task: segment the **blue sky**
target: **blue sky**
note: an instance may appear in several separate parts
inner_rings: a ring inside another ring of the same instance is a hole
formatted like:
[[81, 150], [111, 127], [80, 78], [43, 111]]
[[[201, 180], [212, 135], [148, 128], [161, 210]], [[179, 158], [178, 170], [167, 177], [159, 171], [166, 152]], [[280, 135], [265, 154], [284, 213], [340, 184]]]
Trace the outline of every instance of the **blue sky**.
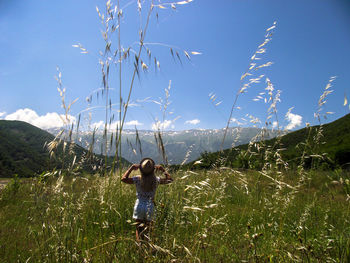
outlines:
[[[331, 121], [349, 113], [349, 105], [344, 106], [344, 96], [350, 97], [350, 0], [297, 0], [291, 1], [269, 0], [224, 0], [218, 1], [196, 0], [184, 5], [175, 4], [175, 10], [168, 5], [155, 1], [156, 6], [153, 10], [144, 45], [151, 50], [152, 60], [148, 60], [145, 50], [142, 57], [149, 70], [140, 73], [140, 77], [136, 79], [131, 98], [131, 106], [128, 111], [125, 128], [151, 129], [157, 121], [166, 129], [181, 130], [195, 128], [222, 128], [226, 125], [235, 96], [242, 85], [240, 79], [249, 67], [250, 59], [260, 44], [264, 42], [265, 30], [277, 22], [272, 39], [266, 46], [266, 53], [258, 55], [262, 58], [256, 65], [273, 62], [272, 66], [256, 71], [256, 76], [248, 76], [245, 81], [263, 75], [261, 82], [248, 88], [247, 93], [239, 94], [231, 125], [254, 125], [251, 120], [260, 119], [255, 125], [263, 126], [267, 117], [269, 105], [263, 102], [266, 95], [266, 77], [272, 82], [275, 94], [280, 90], [280, 101], [277, 105], [278, 119], [282, 127], [292, 129], [302, 128], [306, 123], [317, 124], [314, 114], [317, 110], [317, 103], [331, 76], [337, 76], [329, 90], [334, 90], [327, 98], [327, 103], [323, 105], [322, 113], [332, 112], [324, 122]], [[78, 99], [69, 112], [73, 120], [82, 112], [82, 122], [87, 127], [90, 111], [92, 116], [91, 123], [97, 125], [105, 120], [104, 100], [97, 100], [95, 91], [101, 88], [102, 80], [98, 53], [106, 47], [101, 32], [103, 28], [96, 11], [96, 5], [103, 12], [106, 1], [63, 0], [57, 1], [40, 0], [22, 1], [16, 0], [8, 1], [0, 0], [0, 118], [24, 120], [42, 128], [57, 127], [63, 124], [57, 114], [64, 114], [55, 78], [58, 66], [62, 74], [62, 81], [66, 91], [66, 103]], [[123, 16], [121, 26], [121, 43], [123, 47], [138, 50], [138, 29], [145, 24], [150, 1], [142, 1], [142, 13], [140, 17], [137, 8], [137, 1], [121, 1]], [[112, 114], [118, 114], [119, 86], [118, 67], [111, 67], [110, 94], [114, 106]], [[122, 67], [123, 99], [127, 98], [133, 67], [133, 56], [124, 62]], [[170, 81], [171, 85], [167, 114], [163, 115], [157, 102], [164, 97]], [[169, 46], [179, 52], [181, 60], [172, 57]], [[88, 54], [81, 54], [80, 49], [72, 46], [80, 43], [87, 50]], [[112, 36], [112, 48], [116, 48], [118, 42], [117, 33]], [[160, 63], [160, 70], [154, 70], [154, 55]], [[92, 94], [93, 101], [90, 106], [85, 99]], [[191, 56], [190, 62], [182, 51], [187, 51]], [[191, 55], [193, 51], [201, 53], [200, 55]], [[276, 119], [272, 118], [270, 128]], [[216, 98], [213, 103], [209, 97]], [[287, 111], [294, 107], [287, 116]]]

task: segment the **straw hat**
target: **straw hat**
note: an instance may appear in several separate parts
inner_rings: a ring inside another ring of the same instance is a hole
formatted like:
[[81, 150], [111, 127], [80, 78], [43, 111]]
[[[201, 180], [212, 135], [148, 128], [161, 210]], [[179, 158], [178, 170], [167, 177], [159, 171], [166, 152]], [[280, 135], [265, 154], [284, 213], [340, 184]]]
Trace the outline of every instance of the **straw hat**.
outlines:
[[150, 158], [145, 158], [141, 160], [140, 165], [140, 169], [143, 174], [147, 175], [153, 173], [155, 166], [154, 168], [155, 164], [154, 161]]

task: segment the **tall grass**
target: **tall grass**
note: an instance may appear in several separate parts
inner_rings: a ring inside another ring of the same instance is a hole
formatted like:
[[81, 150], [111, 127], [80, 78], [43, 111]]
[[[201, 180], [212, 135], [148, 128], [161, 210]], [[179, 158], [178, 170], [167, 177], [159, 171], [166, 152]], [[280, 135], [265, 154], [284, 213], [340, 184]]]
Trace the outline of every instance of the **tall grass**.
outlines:
[[[103, 140], [100, 144], [101, 148], [99, 153], [106, 156], [104, 164], [99, 167], [99, 172], [105, 175], [112, 175], [115, 169], [122, 164], [122, 148], [123, 131], [128, 113], [135, 84], [137, 79], [141, 80], [142, 74], [150, 73], [152, 68], [152, 63], [154, 63], [154, 70], [156, 74], [160, 69], [160, 62], [151, 47], [155, 45], [168, 49], [171, 56], [182, 63], [182, 57], [186, 57], [189, 61], [192, 55], [198, 55], [202, 53], [194, 51], [190, 52], [171, 45], [160, 43], [154, 43], [147, 41], [149, 26], [152, 19], [158, 19], [158, 12], [163, 9], [176, 10], [177, 6], [182, 6], [192, 2], [192, 0], [180, 1], [174, 1], [162, 4], [156, 1], [138, 1], [134, 3], [137, 10], [139, 18], [138, 38], [132, 44], [128, 43], [123, 43], [123, 24], [128, 14], [124, 13], [122, 4], [118, 1], [113, 1], [107, 0], [104, 7], [95, 7], [102, 26], [101, 33], [104, 43], [103, 49], [98, 52], [99, 62], [101, 69], [101, 87], [87, 96], [88, 106], [86, 110], [81, 111], [81, 115], [88, 113], [89, 127], [92, 119], [93, 110], [103, 107], [105, 112], [104, 117]], [[73, 119], [69, 119], [69, 112], [75, 101], [67, 107], [64, 94], [65, 89], [62, 86], [61, 74], [59, 71], [57, 79], [58, 87], [62, 101], [62, 106], [65, 110], [65, 114], [66, 118], [63, 130], [51, 144], [49, 150], [52, 152], [57, 149], [58, 145], [64, 141], [71, 139], [74, 126], [76, 126], [76, 138], [78, 138], [81, 116], [79, 113], [78, 122]], [[155, 123], [157, 127], [155, 131], [156, 144], [163, 159], [164, 163], [168, 163], [162, 139], [162, 126], [159, 120], [155, 118]], [[161, 103], [162, 106], [163, 122], [167, 108], [171, 82], [170, 80], [168, 89], [166, 89], [166, 96], [164, 101], [148, 100], [157, 103]], [[85, 55], [89, 55], [91, 52], [80, 43], [72, 46], [77, 48]], [[114, 160], [110, 168], [107, 164], [107, 155], [114, 153]], [[92, 140], [91, 144], [85, 147], [93, 149], [97, 141]], [[105, 104], [102, 107], [97, 100], [101, 97]], [[96, 128], [91, 131], [94, 136], [97, 132]], [[136, 146], [141, 142], [136, 136]], [[93, 106], [94, 99], [96, 102], [97, 106]]]
[[[0, 262], [136, 262], [142, 260], [149, 262], [285, 262], [306, 262], [311, 261], [334, 262], [347, 262], [350, 258], [350, 227], [349, 184], [350, 174], [341, 171], [329, 172], [308, 172], [310, 180], [305, 184], [298, 186], [299, 173], [289, 172], [284, 174], [284, 185], [253, 171], [241, 172], [223, 168], [216, 170], [196, 172], [180, 171], [173, 175], [176, 179], [172, 185], [160, 186], [156, 197], [157, 211], [156, 222], [149, 241], [138, 247], [134, 237], [135, 227], [131, 219], [135, 193], [134, 188], [121, 186], [117, 177], [57, 177], [47, 176], [40, 178], [35, 178], [19, 185], [11, 184], [1, 195], [0, 240]], [[123, 196], [119, 196], [122, 188]]]

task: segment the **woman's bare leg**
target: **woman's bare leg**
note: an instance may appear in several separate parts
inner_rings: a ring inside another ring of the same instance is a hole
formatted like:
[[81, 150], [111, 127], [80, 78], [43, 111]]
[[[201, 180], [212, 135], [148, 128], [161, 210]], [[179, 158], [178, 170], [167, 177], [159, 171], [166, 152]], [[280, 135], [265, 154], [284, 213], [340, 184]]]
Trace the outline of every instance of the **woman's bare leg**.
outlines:
[[136, 220], [137, 223], [136, 228], [136, 239], [139, 244], [141, 240], [142, 241], [145, 241], [145, 235], [147, 231], [148, 233], [150, 222], [142, 220]]
[[139, 244], [142, 239], [143, 241], [142, 234], [143, 230], [144, 232], [144, 226], [140, 226], [143, 224], [141, 223], [137, 225], [136, 226], [136, 240]]

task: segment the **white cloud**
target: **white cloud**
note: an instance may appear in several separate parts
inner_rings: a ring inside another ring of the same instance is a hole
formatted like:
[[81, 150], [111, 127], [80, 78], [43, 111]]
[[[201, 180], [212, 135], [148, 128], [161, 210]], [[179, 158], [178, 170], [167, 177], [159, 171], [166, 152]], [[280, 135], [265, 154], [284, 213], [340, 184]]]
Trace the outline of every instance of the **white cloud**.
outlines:
[[296, 127], [300, 126], [302, 123], [302, 116], [295, 114], [294, 114], [289, 111], [288, 113], [287, 111], [286, 117], [285, 115], [286, 119], [290, 122], [289, 123], [286, 127], [286, 129], [291, 130], [289, 129], [294, 129]]
[[91, 124], [91, 128], [93, 129], [97, 128], [95, 129], [99, 129], [103, 130], [105, 125], [105, 122], [103, 121], [98, 121], [100, 122], [96, 122]]
[[200, 120], [198, 119], [195, 119], [191, 120], [185, 121], [185, 124], [189, 124], [196, 125], [200, 123]]
[[172, 122], [171, 120], [165, 120], [162, 122], [158, 121], [152, 124], [152, 130], [163, 130], [169, 127], [170, 125], [172, 129], [176, 128], [172, 124], [171, 126]]
[[29, 123], [33, 123], [33, 120], [35, 120], [39, 118], [38, 114], [34, 111], [30, 109], [26, 108], [27, 109], [20, 109], [15, 112], [5, 116], [5, 120], [17, 120], [24, 121]]
[[239, 120], [235, 118], [231, 118], [230, 122], [233, 123], [234, 123], [240, 126], [246, 124], [244, 122], [240, 122]]
[[272, 126], [272, 128], [277, 128], [278, 124], [277, 121], [273, 121]]
[[137, 120], [132, 120], [130, 121], [125, 123], [125, 126], [140, 126], [144, 124], [142, 123], [141, 123]]
[[[59, 115], [58, 113], [54, 112], [39, 116], [35, 111], [31, 109], [26, 108], [24, 109], [20, 109], [13, 113], [9, 114], [5, 116], [5, 120], [15, 120], [24, 121], [40, 128], [44, 129], [55, 128], [59, 128], [65, 125], [64, 121], [62, 120], [65, 120], [65, 115]], [[73, 122], [75, 122], [75, 117], [68, 115], [69, 120]]]
[[[96, 122], [95, 122], [91, 124], [91, 128], [94, 129], [96, 128], [97, 130], [104, 131], [105, 127], [105, 121], [101, 121], [103, 120]], [[114, 132], [117, 128], [118, 127], [119, 129], [119, 122], [117, 121], [113, 122], [111, 124], [107, 123], [107, 130], [110, 132]]]
[[3, 116], [7, 113], [5, 112], [0, 112], [0, 119], [2, 119], [2, 115]]

